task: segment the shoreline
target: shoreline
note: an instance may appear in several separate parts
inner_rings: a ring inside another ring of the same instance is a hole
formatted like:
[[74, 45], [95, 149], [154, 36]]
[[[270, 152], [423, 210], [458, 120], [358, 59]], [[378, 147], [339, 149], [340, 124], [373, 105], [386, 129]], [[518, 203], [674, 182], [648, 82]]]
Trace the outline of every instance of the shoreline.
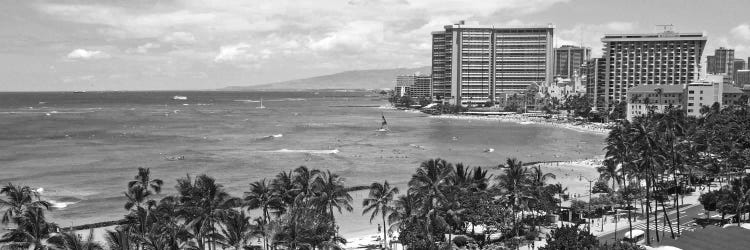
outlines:
[[585, 133], [591, 133], [601, 135], [606, 135], [610, 132], [609, 124], [590, 123], [580, 124], [575, 124], [565, 121], [548, 121], [547, 119], [539, 117], [530, 117], [518, 114], [499, 116], [482, 116], [447, 114], [430, 116], [431, 118], [440, 119], [471, 120], [482, 120], [491, 121], [510, 122], [525, 125], [533, 125], [567, 129]]

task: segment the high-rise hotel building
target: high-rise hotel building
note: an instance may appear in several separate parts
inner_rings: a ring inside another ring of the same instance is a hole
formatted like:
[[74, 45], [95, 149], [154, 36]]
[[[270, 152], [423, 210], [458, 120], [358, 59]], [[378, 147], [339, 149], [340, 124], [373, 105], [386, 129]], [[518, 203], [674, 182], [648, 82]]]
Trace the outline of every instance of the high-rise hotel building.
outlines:
[[604, 48], [602, 60], [604, 60], [604, 76], [603, 83], [604, 87], [602, 92], [598, 92], [595, 100], [603, 99], [604, 106], [610, 109], [619, 101], [627, 101], [626, 93], [628, 89], [636, 86], [648, 84], [686, 84], [699, 80], [701, 58], [707, 39], [702, 33], [676, 33], [669, 30], [662, 33], [650, 34], [625, 34], [605, 35], [601, 40], [604, 44]]
[[591, 48], [566, 45], [564, 45], [555, 49], [554, 62], [554, 77], [571, 78], [576, 74], [581, 75], [581, 66], [587, 62], [590, 58], [591, 52]]
[[540, 85], [551, 82], [553, 74], [553, 25], [528, 27], [503, 27], [464, 25], [460, 23], [454, 25], [444, 26], [445, 31], [432, 32], [432, 43], [433, 47], [432, 56], [432, 96], [440, 99], [449, 100], [454, 103], [471, 104], [497, 100], [507, 94], [524, 92], [529, 85], [533, 83]]

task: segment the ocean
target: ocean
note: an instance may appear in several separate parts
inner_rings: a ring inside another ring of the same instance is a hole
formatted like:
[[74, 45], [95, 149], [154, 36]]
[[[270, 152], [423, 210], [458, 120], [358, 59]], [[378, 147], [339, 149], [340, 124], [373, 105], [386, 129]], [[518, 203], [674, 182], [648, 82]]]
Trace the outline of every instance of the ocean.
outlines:
[[[375, 181], [388, 180], [405, 190], [408, 180], [421, 161], [439, 157], [455, 163], [462, 162], [471, 166], [495, 167], [510, 156], [525, 161], [556, 161], [586, 159], [603, 154], [604, 136], [570, 130], [497, 121], [436, 119], [420, 113], [385, 108], [387, 100], [374, 93], [333, 91], [281, 92], [163, 91], [159, 92], [90, 92], [0, 93], [0, 184], [10, 182], [31, 186], [41, 191], [45, 199], [53, 201], [55, 206], [49, 217], [62, 226], [67, 226], [119, 219], [125, 214], [123, 193], [140, 166], [150, 168], [152, 177], [165, 180], [163, 194], [173, 194], [177, 178], [205, 173], [216, 178], [231, 195], [241, 196], [251, 182], [275, 176], [279, 171], [289, 171], [301, 165], [337, 173], [345, 178], [347, 185], [367, 185]], [[367, 192], [355, 192], [355, 212], [340, 215], [341, 233], [345, 236], [358, 235], [377, 227], [368, 223], [369, 216], [361, 217], [361, 200]], [[381, 115], [386, 118], [391, 132], [377, 132], [381, 124]], [[174, 100], [173, 96], [185, 96], [187, 100]], [[265, 109], [257, 109], [262, 98]]]

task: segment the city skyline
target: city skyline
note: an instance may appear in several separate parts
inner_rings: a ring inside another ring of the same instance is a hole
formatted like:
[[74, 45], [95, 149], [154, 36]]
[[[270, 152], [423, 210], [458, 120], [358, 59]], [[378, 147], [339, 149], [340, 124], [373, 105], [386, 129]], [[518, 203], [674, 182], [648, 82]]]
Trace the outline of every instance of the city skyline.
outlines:
[[213, 89], [234, 85], [253, 85], [334, 73], [350, 70], [430, 66], [430, 32], [461, 20], [466, 20], [467, 24], [518, 26], [551, 23], [555, 25], [555, 47], [581, 44], [592, 49], [592, 57], [601, 56], [602, 46], [600, 40], [605, 34], [658, 32], [660, 24], [674, 24], [676, 32], [703, 32], [708, 36], [707, 52], [722, 46], [734, 49], [737, 58], [746, 58], [750, 53], [750, 23], [739, 14], [728, 10], [750, 7], [747, 1], [724, 1], [721, 5], [700, 1], [563, 1], [475, 1], [470, 4], [459, 1], [447, 1], [437, 5], [427, 1], [325, 1], [313, 3], [280, 1], [261, 3], [250, 1], [228, 1], [205, 3], [201, 1], [130, 1], [126, 2], [74, 1], [10, 1], [5, 4], [6, 15], [0, 16], [0, 63], [6, 66], [0, 68], [0, 91], [111, 90]]

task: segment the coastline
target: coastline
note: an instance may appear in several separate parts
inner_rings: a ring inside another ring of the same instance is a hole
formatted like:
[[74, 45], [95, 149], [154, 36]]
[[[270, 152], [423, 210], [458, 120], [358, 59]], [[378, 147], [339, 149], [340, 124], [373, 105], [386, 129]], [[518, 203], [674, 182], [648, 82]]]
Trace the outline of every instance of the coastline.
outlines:
[[562, 121], [548, 121], [547, 119], [539, 117], [530, 117], [518, 114], [499, 116], [478, 116], [466, 115], [444, 114], [442, 115], [438, 115], [430, 116], [431, 118], [442, 119], [471, 120], [483, 120], [492, 121], [511, 122], [524, 125], [533, 125], [567, 129], [585, 133], [591, 133], [601, 135], [606, 135], [610, 132], [609, 124], [588, 123], [582, 124], [574, 124], [570, 122]]

